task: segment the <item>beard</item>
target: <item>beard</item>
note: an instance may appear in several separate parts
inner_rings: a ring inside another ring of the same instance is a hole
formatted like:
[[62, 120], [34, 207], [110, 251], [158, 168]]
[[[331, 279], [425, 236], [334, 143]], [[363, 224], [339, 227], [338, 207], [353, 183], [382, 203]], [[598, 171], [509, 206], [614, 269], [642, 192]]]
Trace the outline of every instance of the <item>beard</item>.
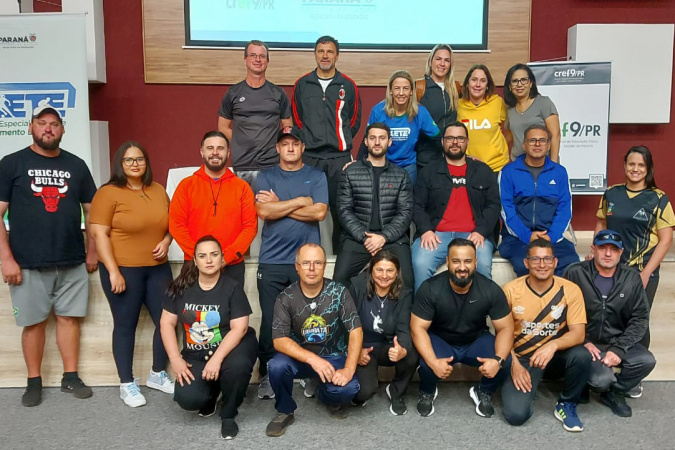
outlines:
[[212, 164], [207, 158], [203, 158], [203, 160], [205, 167], [214, 172], [218, 172], [222, 170], [225, 166], [227, 162], [223, 159], [221, 163], [216, 165], [217, 164]]
[[371, 147], [367, 147], [368, 153], [371, 156], [378, 158], [384, 157], [386, 154], [388, 149], [387, 148], [373, 149], [369, 148]]
[[33, 136], [34, 142], [36, 144], [43, 150], [56, 150], [60, 147], [61, 137], [57, 137], [55, 136], [53, 140], [49, 142], [45, 140], [41, 137]]
[[465, 157], [466, 153], [466, 149], [461, 149], [461, 147], [459, 147], [459, 152], [455, 153], [454, 153], [450, 151], [454, 149], [451, 147], [452, 148], [445, 150], [444, 148], [444, 153], [447, 158], [451, 160], [460, 160]]
[[[472, 281], [474, 276], [474, 272], [464, 271], [457, 271], [451, 272], [449, 276], [452, 283], [461, 288], [467, 287]], [[459, 277], [457, 273], [466, 273], [469, 274], [465, 277]]]

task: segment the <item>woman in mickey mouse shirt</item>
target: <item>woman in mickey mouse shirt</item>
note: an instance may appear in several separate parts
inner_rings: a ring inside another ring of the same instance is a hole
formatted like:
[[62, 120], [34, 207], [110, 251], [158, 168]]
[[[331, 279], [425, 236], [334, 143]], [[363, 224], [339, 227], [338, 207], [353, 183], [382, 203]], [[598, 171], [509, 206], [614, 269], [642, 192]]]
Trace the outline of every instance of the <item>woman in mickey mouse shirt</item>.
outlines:
[[[221, 274], [223, 255], [221, 246], [213, 236], [203, 236], [195, 244], [193, 264], [186, 265], [168, 290], [161, 321], [161, 334], [176, 380], [174, 400], [185, 410], [198, 410], [201, 417], [208, 417], [215, 413], [218, 396], [222, 393], [222, 407], [220, 413], [222, 422], [221, 435], [222, 439], [232, 439], [238, 434], [238, 427], [234, 419], [245, 396], [257, 355], [258, 345], [254, 330], [249, 325], [250, 305], [241, 285], [234, 280]], [[175, 329], [180, 321], [183, 332], [183, 349], [179, 353]]]

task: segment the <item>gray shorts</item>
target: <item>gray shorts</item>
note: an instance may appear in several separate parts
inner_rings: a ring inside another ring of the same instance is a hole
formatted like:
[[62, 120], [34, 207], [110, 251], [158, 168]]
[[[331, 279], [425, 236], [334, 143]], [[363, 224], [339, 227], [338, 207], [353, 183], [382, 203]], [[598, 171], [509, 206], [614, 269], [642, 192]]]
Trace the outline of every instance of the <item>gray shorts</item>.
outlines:
[[37, 324], [46, 320], [53, 308], [56, 315], [67, 317], [85, 317], [87, 312], [89, 293], [88, 275], [85, 263], [77, 266], [39, 269], [21, 269], [22, 283], [17, 286], [10, 286], [10, 292], [16, 324], [23, 327]]

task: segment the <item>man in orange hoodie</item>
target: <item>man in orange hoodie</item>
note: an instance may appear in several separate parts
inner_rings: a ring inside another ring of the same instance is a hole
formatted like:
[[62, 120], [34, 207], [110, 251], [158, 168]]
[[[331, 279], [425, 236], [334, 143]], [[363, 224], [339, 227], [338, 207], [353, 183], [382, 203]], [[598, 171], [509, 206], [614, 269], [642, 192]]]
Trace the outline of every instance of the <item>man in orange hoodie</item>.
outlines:
[[204, 163], [195, 173], [180, 182], [171, 201], [169, 215], [169, 231], [184, 253], [186, 262], [192, 260], [195, 242], [204, 235], [213, 235], [223, 248], [225, 264], [224, 273], [237, 281], [243, 286], [245, 269], [243, 259], [246, 252], [257, 233], [257, 219], [253, 192], [246, 182], [236, 177], [226, 166], [229, 150], [229, 141], [220, 131], [210, 131], [205, 134], [202, 140], [200, 153]]

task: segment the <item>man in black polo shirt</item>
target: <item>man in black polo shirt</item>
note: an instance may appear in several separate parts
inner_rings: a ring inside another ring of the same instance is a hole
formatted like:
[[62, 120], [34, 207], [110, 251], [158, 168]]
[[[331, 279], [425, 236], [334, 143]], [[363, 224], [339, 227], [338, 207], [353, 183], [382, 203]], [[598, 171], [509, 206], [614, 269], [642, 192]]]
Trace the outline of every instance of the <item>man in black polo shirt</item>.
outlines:
[[[436, 384], [439, 379], [447, 379], [452, 373], [454, 363], [458, 362], [478, 367], [483, 376], [479, 384], [470, 389], [470, 395], [476, 406], [476, 413], [483, 417], [491, 417], [494, 413], [490, 398], [506, 375], [503, 367], [507, 361], [513, 342], [513, 322], [510, 317], [510, 309], [506, 298], [501, 288], [491, 280], [476, 272], [476, 245], [468, 239], [456, 238], [448, 245], [447, 270], [425, 281], [417, 291], [413, 305], [410, 325], [413, 341], [421, 357], [419, 370], [420, 382], [420, 394], [417, 406], [418, 413], [425, 417], [434, 413], [433, 401], [438, 394]], [[486, 316], [490, 317], [496, 332], [496, 337], [489, 332], [486, 323]]]

